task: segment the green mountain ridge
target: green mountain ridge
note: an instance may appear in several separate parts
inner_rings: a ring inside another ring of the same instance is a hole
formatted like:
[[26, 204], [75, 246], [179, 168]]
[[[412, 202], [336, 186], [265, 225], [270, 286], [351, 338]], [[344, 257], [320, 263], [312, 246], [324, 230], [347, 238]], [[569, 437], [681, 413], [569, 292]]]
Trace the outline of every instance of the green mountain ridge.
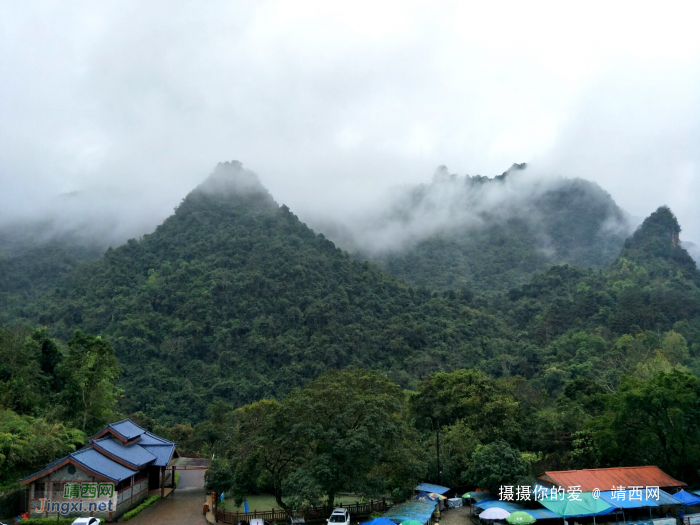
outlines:
[[125, 371], [121, 385], [131, 394], [124, 400], [124, 409], [193, 422], [203, 417], [206, 406], [218, 397], [239, 405], [267, 396], [278, 396], [331, 368], [359, 366], [383, 369], [405, 385], [433, 370], [465, 366], [474, 359], [474, 346], [482, 348], [475, 334], [496, 334], [501, 330], [498, 320], [470, 308], [471, 294], [466, 292], [457, 300], [438, 296], [426, 290], [415, 290], [369, 264], [357, 262], [303, 224], [284, 206], [278, 206], [253, 174], [234, 162], [219, 165], [213, 175], [184, 199], [177, 211], [152, 233], [106, 253], [102, 259], [82, 265], [56, 289], [30, 304], [16, 302], [3, 318], [47, 325], [60, 339], [67, 339], [75, 327], [109, 336]]
[[[285, 205], [279, 206], [252, 172], [235, 162], [221, 164], [153, 233], [109, 251], [100, 259], [79, 264], [75, 270], [33, 296], [17, 289], [1, 289], [0, 324], [46, 325], [51, 335], [66, 342], [77, 328], [106, 337], [114, 346], [124, 373], [120, 383], [126, 394], [119, 407], [125, 413], [143, 412], [165, 424], [204, 420], [207, 408], [218, 400], [238, 406], [266, 397], [279, 397], [330, 369], [357, 367], [381, 370], [401, 386], [410, 388], [433, 372], [475, 367], [496, 378], [519, 375], [555, 396], [571, 381], [587, 381], [606, 388], [662, 350], [665, 340], [683, 339], [665, 359], [672, 365], [681, 364], [700, 369], [700, 300], [696, 267], [675, 236], [681, 229], [669, 209], [661, 207], [625, 243], [620, 257], [599, 269], [554, 265], [522, 285], [503, 284], [487, 294], [464, 287], [440, 292], [407, 284], [368, 262], [358, 262], [301, 222]], [[614, 358], [629, 363], [629, 368], [612, 365]], [[630, 346], [627, 337], [639, 342]]]

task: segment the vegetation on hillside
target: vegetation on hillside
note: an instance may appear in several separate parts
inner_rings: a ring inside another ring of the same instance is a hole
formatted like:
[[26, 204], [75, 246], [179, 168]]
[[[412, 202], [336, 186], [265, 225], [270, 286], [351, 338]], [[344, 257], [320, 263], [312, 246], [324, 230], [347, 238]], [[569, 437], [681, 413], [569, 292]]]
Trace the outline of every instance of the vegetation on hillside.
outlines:
[[[154, 233], [107, 252], [102, 259], [80, 263], [73, 272], [33, 295], [11, 286], [2, 289], [0, 344], [0, 480], [7, 481], [79, 446], [85, 436], [120, 413], [175, 441], [183, 452], [215, 453], [219, 460], [208, 474], [209, 486], [239, 495], [269, 491], [281, 506], [296, 506], [333, 498], [339, 491], [356, 490], [369, 495], [391, 493], [398, 501], [418, 479], [485, 486], [526, 480], [531, 474], [550, 469], [655, 464], [688, 483], [700, 481], [700, 411], [700, 275], [695, 264], [678, 242], [679, 224], [668, 207], [658, 208], [623, 245], [617, 259], [596, 269], [565, 264], [550, 267], [525, 284], [514, 286], [508, 275], [491, 291], [414, 287], [370, 264], [356, 261], [304, 225], [284, 206], [278, 206], [253, 174], [236, 163], [221, 165]], [[504, 473], [497, 480], [482, 466]], [[434, 451], [440, 439], [440, 469]], [[28, 445], [42, 453], [27, 455]]]

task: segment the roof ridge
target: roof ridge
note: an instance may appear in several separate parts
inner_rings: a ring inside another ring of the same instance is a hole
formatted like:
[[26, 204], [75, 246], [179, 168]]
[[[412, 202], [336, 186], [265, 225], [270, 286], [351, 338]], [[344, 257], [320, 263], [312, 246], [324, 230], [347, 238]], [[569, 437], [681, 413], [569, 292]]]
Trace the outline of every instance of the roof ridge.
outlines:
[[113, 423], [110, 424], [113, 425], [114, 425], [126, 422], [128, 422], [132, 424], [142, 430], [147, 431], [147, 430], [142, 427], [134, 422], [129, 418], [128, 417], [120, 421]]
[[614, 470], [629, 469], [660, 468], [655, 465], [647, 465], [645, 466], [636, 466], [614, 467], [606, 467], [583, 469], [556, 470], [545, 471], [545, 473], [552, 472], [565, 472], [588, 471]]

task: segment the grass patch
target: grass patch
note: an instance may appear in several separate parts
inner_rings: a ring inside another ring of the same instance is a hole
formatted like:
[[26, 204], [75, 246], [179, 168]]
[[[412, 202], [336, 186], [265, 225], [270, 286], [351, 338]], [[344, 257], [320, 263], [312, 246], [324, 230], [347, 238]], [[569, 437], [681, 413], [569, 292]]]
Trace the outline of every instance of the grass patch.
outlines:
[[145, 500], [135, 508], [127, 512], [123, 516], [123, 520], [128, 521], [132, 519], [136, 516], [141, 512], [151, 505], [161, 497], [160, 495], [155, 495], [150, 497]]

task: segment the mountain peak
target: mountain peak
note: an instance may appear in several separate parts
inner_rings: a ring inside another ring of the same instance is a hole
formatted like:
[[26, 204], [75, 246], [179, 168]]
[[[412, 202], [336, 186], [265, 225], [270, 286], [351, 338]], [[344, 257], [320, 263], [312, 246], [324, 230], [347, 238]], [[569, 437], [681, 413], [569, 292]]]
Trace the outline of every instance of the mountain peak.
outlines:
[[215, 202], [219, 204], [244, 208], [251, 210], [263, 210], [276, 209], [278, 206], [255, 172], [244, 168], [241, 162], [235, 160], [233, 161], [219, 163], [211, 174], [187, 196], [185, 200], [194, 203]]
[[643, 222], [635, 232], [625, 243], [621, 256], [643, 264], [654, 259], [664, 259], [671, 262], [698, 277], [698, 272], [694, 261], [681, 245], [679, 237], [681, 228], [676, 217], [668, 206], [661, 206], [647, 218]]
[[244, 168], [241, 162], [235, 160], [230, 162], [225, 162], [217, 164], [215, 170], [199, 185], [195, 191], [200, 191], [206, 194], [219, 197], [242, 196], [257, 194], [268, 194], [267, 190], [262, 184], [257, 174]]

